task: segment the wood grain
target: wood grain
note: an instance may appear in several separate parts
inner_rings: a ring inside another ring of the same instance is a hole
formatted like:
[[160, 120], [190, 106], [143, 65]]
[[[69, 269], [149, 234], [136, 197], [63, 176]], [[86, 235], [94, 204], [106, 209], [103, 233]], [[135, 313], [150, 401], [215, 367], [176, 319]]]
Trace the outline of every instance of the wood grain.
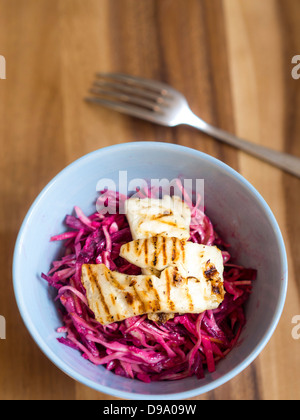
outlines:
[[292, 317], [300, 313], [300, 239], [300, 180], [190, 128], [182, 127], [171, 129], [154, 125], [85, 103], [83, 99], [96, 71], [116, 71], [154, 78], [171, 84], [185, 94], [194, 112], [209, 122], [257, 143], [300, 156], [300, 82], [291, 77], [293, 55], [300, 54], [300, 2], [296, 0], [124, 0], [0, 0], [0, 54], [5, 56], [7, 64], [7, 80], [0, 80], [0, 240], [0, 264], [2, 268], [2, 284], [0, 296], [0, 314], [6, 317], [6, 340], [0, 340], [0, 399], [114, 399], [75, 382], [56, 368], [40, 351], [25, 328], [18, 312], [13, 293], [11, 269], [14, 245], [20, 225], [31, 203], [43, 187], [66, 165], [84, 154], [104, 146], [130, 141], [153, 140], [177, 143], [201, 150], [226, 162], [248, 179], [265, 198], [278, 220], [287, 248], [289, 263], [289, 288], [284, 312], [273, 337], [258, 358], [244, 371], [228, 383], [195, 399], [300, 399], [300, 341], [292, 338]]

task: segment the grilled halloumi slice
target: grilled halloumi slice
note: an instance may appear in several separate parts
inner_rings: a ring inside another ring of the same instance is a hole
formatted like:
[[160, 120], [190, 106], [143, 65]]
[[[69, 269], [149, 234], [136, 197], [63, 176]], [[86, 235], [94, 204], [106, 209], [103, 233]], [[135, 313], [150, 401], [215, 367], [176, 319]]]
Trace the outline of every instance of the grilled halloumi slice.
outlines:
[[157, 275], [157, 271], [161, 271], [170, 266], [177, 266], [182, 274], [194, 277], [203, 276], [203, 270], [208, 260], [213, 264], [221, 277], [223, 274], [223, 260], [221, 251], [215, 246], [207, 246], [176, 238], [168, 238], [160, 236], [156, 236], [146, 239], [138, 239], [122, 245], [120, 251], [120, 255], [131, 263], [143, 269], [149, 269]]
[[169, 267], [162, 271], [160, 278], [154, 276], [140, 275], [136, 276], [115, 272], [110, 270], [103, 264], [82, 264], [82, 283], [86, 290], [86, 295], [90, 309], [94, 312], [96, 320], [103, 325], [126, 319], [133, 316], [147, 314], [162, 314], [165, 318], [168, 314], [179, 313], [200, 313], [207, 309], [215, 309], [219, 304], [219, 299], [218, 294], [214, 294], [212, 283], [192, 277], [183, 277], [178, 271], [177, 267]]
[[177, 196], [170, 197], [172, 196], [165, 195], [162, 199], [146, 198], [129, 198], [125, 203], [125, 209], [127, 218], [133, 239], [147, 238], [158, 235], [169, 237], [176, 237], [182, 239], [189, 239], [190, 233], [191, 212], [189, 207]]
[[168, 273], [171, 271], [165, 269], [172, 267], [176, 269], [178, 274], [184, 278], [194, 278], [201, 282], [205, 296], [205, 301], [209, 310], [209, 300], [213, 307], [216, 301], [219, 304], [223, 301], [225, 292], [223, 282], [223, 274], [224, 268], [222, 254], [220, 250], [215, 246], [208, 246], [174, 238], [167, 238], [159, 236], [146, 239], [135, 240], [123, 245], [120, 250], [120, 255], [128, 261], [137, 266], [148, 273], [154, 273], [159, 277], [161, 272]]
[[137, 275], [139, 276], [128, 275], [109, 270], [104, 264], [82, 264], [82, 275], [81, 280], [86, 292], [89, 308], [94, 312], [96, 320], [103, 325], [126, 319], [130, 317], [147, 313], [152, 313], [160, 310], [160, 297], [153, 285], [157, 278], [156, 276], [151, 276]]

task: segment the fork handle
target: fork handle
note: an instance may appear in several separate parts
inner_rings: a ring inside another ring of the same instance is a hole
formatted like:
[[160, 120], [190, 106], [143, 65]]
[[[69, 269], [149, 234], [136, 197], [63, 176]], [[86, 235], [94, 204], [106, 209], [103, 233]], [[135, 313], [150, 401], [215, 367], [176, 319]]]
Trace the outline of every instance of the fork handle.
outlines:
[[184, 123], [200, 130], [230, 145], [246, 152], [280, 168], [291, 174], [292, 174], [300, 178], [300, 158], [292, 155], [274, 150], [268, 148], [239, 138], [221, 129], [215, 127], [207, 123], [195, 115], [193, 114]]

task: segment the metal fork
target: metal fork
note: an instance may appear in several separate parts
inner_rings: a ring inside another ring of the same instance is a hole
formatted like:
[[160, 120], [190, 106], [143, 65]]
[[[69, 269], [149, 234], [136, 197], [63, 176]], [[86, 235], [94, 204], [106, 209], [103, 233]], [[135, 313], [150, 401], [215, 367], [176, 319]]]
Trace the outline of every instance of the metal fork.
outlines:
[[99, 104], [117, 111], [162, 125], [172, 127], [184, 124], [194, 127], [215, 138], [265, 161], [278, 167], [300, 178], [300, 158], [264, 147], [239, 138], [225, 131], [215, 127], [207, 123], [192, 112], [185, 97], [179, 92], [170, 86], [166, 84], [156, 81], [119, 73], [98, 73], [90, 91], [92, 96], [86, 98], [87, 101]]

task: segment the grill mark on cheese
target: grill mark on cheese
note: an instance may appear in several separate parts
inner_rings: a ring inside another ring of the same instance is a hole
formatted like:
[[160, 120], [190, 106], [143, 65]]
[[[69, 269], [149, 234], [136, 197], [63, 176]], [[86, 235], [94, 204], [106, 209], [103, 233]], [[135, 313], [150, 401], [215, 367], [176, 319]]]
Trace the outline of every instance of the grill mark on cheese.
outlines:
[[129, 284], [129, 287], [131, 287], [135, 285], [136, 283], [136, 279], [132, 279]]
[[129, 283], [128, 286], [130, 287], [130, 291], [128, 291], [124, 292], [124, 297], [128, 305], [133, 306], [134, 302], [139, 302], [139, 308], [138, 306], [139, 313], [143, 313], [147, 312], [145, 305], [145, 302], [141, 298], [135, 287], [136, 283], [137, 283], [136, 279], [131, 279], [131, 276], [127, 275], [129, 276], [126, 276], [126, 280], [127, 278]]
[[153, 267], [156, 267], [157, 261], [157, 238], [155, 235], [153, 238], [152, 236], [152, 241], [154, 248], [154, 252], [152, 264], [153, 264]]
[[181, 249], [181, 258], [183, 262], [184, 264], [185, 262], [185, 247], [186, 241], [182, 240], [180, 241]]
[[178, 261], [184, 262], [186, 257], [186, 252], [185, 248], [186, 244], [186, 240], [174, 237], [154, 236], [152, 237], [132, 241], [124, 246], [121, 247], [121, 256], [132, 263], [141, 267], [146, 266], [154, 268], [162, 267], [158, 269], [161, 270], [167, 266], [169, 262], [173, 264]]
[[194, 309], [193, 300], [189, 292], [189, 290], [187, 286], [186, 288], [186, 298], [189, 303], [189, 310], [192, 312]]
[[182, 227], [178, 226], [178, 224], [174, 222], [162, 220], [160, 220], [160, 224], [161, 223], [171, 226], [175, 227], [179, 229], [185, 230], [185, 227]]
[[[104, 310], [108, 317], [110, 318], [112, 317], [108, 306], [103, 295], [101, 287], [98, 281], [97, 280], [96, 276], [92, 269], [90, 264], [87, 264], [86, 266], [88, 278], [89, 278], [91, 284], [93, 284], [95, 285], [99, 293], [99, 296]], [[106, 273], [105, 271], [105, 275], [106, 277]], [[101, 312], [99, 311], [98, 311], [99, 313]]]
[[146, 281], [147, 286], [149, 291], [153, 291], [153, 292], [155, 295], [155, 308], [154, 312], [155, 312], [159, 311], [161, 307], [159, 294], [153, 285], [152, 279], [149, 277]]
[[128, 292], [126, 292], [125, 296], [126, 302], [130, 305], [132, 305], [134, 301], [134, 298], [132, 294]]
[[[98, 315], [96, 318], [97, 321], [101, 323], [103, 323], [103, 319]], [[95, 302], [96, 306], [97, 312], [100, 313], [100, 309], [99, 306], [98, 301]]]
[[135, 242], [135, 247], [136, 247], [135, 251], [138, 256], [140, 256], [142, 251], [142, 250], [143, 249], [139, 248], [140, 242], [138, 238]]
[[124, 288], [114, 277], [111, 272], [107, 268], [104, 273], [105, 277], [108, 282], [112, 283], [112, 285], [116, 288], [120, 290], [124, 290]]
[[173, 311], [175, 310], [175, 307], [174, 302], [171, 301], [170, 295], [170, 291], [171, 283], [168, 270], [167, 269], [165, 273], [166, 281], [166, 287], [167, 301], [167, 305], [168, 305], [170, 310]]
[[166, 239], [164, 236], [162, 239], [163, 244], [162, 242], [162, 247], [163, 261], [163, 265], [166, 265], [167, 261], [167, 254], [166, 243]]
[[151, 278], [149, 278], [151, 277], [147, 278], [145, 282], [147, 289], [148, 292], [151, 292], [153, 288], [153, 284]]
[[176, 259], [176, 242], [177, 242], [176, 238], [172, 238], [173, 245], [172, 246], [172, 255], [171, 260], [174, 262]]
[[144, 240], [144, 246], [145, 264], [148, 264], [148, 241], [146, 240]]
[[139, 311], [142, 315], [142, 313], [146, 313], [147, 311], [145, 304], [145, 302], [141, 298], [138, 293], [136, 289], [135, 290], [135, 285], [132, 286], [132, 287], [134, 291], [135, 295], [137, 301], [139, 301]]
[[[154, 313], [160, 311], [160, 304], [159, 297], [157, 300], [157, 296], [155, 292], [155, 298], [154, 300], [150, 300], [148, 297], [147, 293], [144, 291], [143, 290], [143, 294], [145, 297], [146, 306], [144, 312], [147, 313]], [[154, 287], [152, 290], [154, 291]]]
[[153, 215], [151, 216], [151, 220], [160, 220], [162, 218], [167, 217], [173, 215], [173, 213], [170, 209], [170, 211], [166, 211], [163, 213], [157, 215]]

